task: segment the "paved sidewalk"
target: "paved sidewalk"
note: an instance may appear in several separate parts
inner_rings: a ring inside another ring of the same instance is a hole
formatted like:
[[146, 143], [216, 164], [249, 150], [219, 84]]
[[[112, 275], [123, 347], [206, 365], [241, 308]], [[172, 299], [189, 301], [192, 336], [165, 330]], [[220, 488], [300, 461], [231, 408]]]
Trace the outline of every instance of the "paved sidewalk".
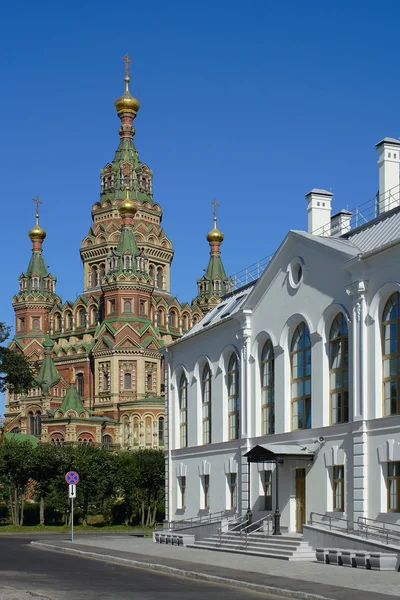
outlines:
[[218, 578], [230, 579], [229, 585], [241, 585], [255, 589], [259, 586], [264, 586], [260, 591], [268, 591], [300, 598], [310, 598], [323, 597], [336, 600], [391, 600], [392, 596], [400, 597], [400, 572], [383, 572], [326, 565], [314, 562], [294, 562], [221, 552], [155, 544], [151, 539], [118, 535], [104, 538], [94, 537], [75, 538], [75, 542], [48, 540], [31, 543], [37, 548], [52, 550], [84, 555], [104, 560], [169, 571], [179, 569], [181, 575], [211, 580]]

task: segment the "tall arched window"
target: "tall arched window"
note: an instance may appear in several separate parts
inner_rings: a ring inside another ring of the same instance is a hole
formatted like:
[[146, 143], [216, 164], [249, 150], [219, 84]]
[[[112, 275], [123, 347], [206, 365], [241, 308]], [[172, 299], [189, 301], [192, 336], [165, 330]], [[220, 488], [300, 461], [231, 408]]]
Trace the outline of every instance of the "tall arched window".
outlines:
[[293, 335], [291, 347], [291, 390], [292, 412], [292, 430], [311, 428], [311, 351], [310, 334], [308, 329], [303, 321], [297, 328]]
[[139, 445], [140, 431], [140, 420], [138, 416], [134, 416], [133, 421], [133, 443], [134, 447]]
[[28, 413], [29, 421], [29, 433], [32, 435], [36, 436], [40, 436], [41, 434], [41, 415], [40, 411], [36, 411], [34, 414], [32, 410], [31, 412]]
[[208, 362], [203, 369], [201, 387], [202, 385], [202, 432], [203, 444], [211, 443], [211, 371]]
[[267, 340], [263, 347], [261, 355], [260, 375], [261, 377], [261, 401], [262, 423], [262, 435], [273, 434], [275, 430], [274, 425], [274, 352], [272, 344], [270, 340]]
[[161, 267], [160, 266], [157, 270], [156, 279], [156, 287], [162, 289], [163, 285], [163, 272]]
[[131, 425], [128, 417], [123, 418], [123, 443], [125, 447], [129, 447], [130, 445], [130, 433]]
[[83, 397], [84, 395], [84, 374], [82, 373], [78, 373], [76, 376], [76, 385], [79, 396]]
[[130, 372], [125, 372], [124, 375], [124, 389], [128, 390], [132, 388], [132, 377]]
[[329, 337], [329, 356], [330, 378], [331, 421], [332, 424], [348, 422], [349, 418], [348, 395], [348, 334], [347, 323], [343, 313], [339, 313], [334, 320], [331, 327]]
[[55, 331], [57, 332], [61, 331], [61, 316], [60, 314], [56, 314], [55, 317]]
[[169, 327], [177, 328], [176, 327], [176, 314], [174, 310], [172, 310], [169, 312], [168, 319], [168, 323]]
[[80, 309], [78, 315], [78, 319], [79, 327], [81, 327], [81, 328], [86, 326], [86, 312], [84, 309]]
[[234, 352], [229, 359], [227, 376], [228, 392], [228, 413], [229, 439], [239, 439], [239, 377], [238, 360], [236, 355]]
[[[106, 434], [102, 436], [102, 444], [104, 448], [111, 449], [112, 447], [112, 442], [113, 444], [112, 438], [110, 435]], [[91, 443], [90, 439], [89, 442], [90, 443]]]
[[188, 446], [187, 433], [187, 389], [188, 385], [187, 378], [183, 372], [180, 379], [179, 388], [179, 412], [180, 434], [180, 447], [182, 448]]
[[164, 417], [159, 417], [158, 424], [158, 445], [160, 446], [164, 446]]
[[152, 419], [150, 416], [146, 416], [148, 417], [145, 417], [145, 442], [146, 446], [152, 446]]
[[400, 353], [399, 334], [400, 330], [399, 323], [400, 319], [399, 310], [399, 293], [395, 292], [390, 297], [385, 306], [382, 317], [383, 363], [383, 410], [384, 416], [394, 415], [400, 413], [399, 391], [400, 379], [400, 370], [398, 366], [400, 357]]

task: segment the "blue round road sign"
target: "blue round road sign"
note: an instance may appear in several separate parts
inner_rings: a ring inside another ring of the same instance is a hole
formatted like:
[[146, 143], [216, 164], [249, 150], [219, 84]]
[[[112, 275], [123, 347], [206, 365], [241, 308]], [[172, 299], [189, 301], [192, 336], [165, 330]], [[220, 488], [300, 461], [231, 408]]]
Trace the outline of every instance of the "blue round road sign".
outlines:
[[65, 475], [65, 479], [68, 484], [77, 484], [79, 481], [79, 477], [78, 473], [74, 471], [70, 471]]

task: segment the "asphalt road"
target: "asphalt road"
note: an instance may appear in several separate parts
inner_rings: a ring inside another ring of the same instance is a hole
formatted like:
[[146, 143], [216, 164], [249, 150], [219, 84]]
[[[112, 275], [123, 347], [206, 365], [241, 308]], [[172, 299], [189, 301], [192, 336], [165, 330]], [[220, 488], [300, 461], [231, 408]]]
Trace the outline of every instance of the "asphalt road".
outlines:
[[[227, 594], [231, 600], [285, 600], [282, 596], [269, 595], [237, 588], [197, 581], [138, 568], [121, 566], [88, 559], [40, 550], [29, 545], [32, 538], [23, 537], [0, 536], [0, 599], [11, 597], [1, 590], [3, 586], [17, 590], [40, 594], [52, 600], [108, 600], [112, 599], [125, 600], [206, 600], [226, 600]], [[13, 598], [18, 599], [18, 593]]]

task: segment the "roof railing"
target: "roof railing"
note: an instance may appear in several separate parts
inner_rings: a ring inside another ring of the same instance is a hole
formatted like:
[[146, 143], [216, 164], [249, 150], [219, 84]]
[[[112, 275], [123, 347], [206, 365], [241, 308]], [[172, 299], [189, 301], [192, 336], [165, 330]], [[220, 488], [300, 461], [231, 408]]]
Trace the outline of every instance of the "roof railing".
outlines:
[[[400, 206], [400, 183], [384, 193], [375, 195], [374, 197], [350, 210], [351, 216], [349, 220], [349, 232], [386, 212]], [[241, 287], [251, 282], [255, 281], [261, 276], [273, 257], [275, 253], [272, 254], [243, 269], [232, 276], [232, 291], [236, 290]], [[329, 224], [313, 231], [312, 235], [322, 235], [331, 236], [331, 226]]]

